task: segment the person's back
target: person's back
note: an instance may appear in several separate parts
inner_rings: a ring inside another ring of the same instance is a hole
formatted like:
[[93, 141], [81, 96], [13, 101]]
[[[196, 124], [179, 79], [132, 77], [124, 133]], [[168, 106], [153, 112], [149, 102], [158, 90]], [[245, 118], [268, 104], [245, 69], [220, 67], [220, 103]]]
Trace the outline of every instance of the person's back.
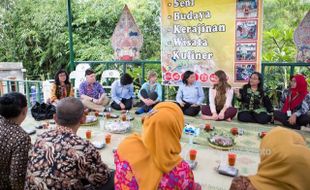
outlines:
[[56, 116], [55, 120], [58, 125], [55, 130], [52, 130], [44, 133], [38, 137], [31, 153], [27, 171], [26, 185], [25, 189], [81, 189], [89, 187], [100, 187], [108, 182], [111, 177], [109, 169], [101, 160], [101, 156], [90, 142], [84, 140], [76, 134], [79, 127], [79, 122], [83, 115], [83, 105], [77, 98], [65, 98], [58, 103], [56, 109]]
[[31, 141], [29, 136], [20, 126], [21, 122], [25, 119], [27, 112], [27, 103], [26, 99], [23, 94], [17, 93], [9, 93], [0, 98], [0, 154], [0, 189], [23, 189], [24, 185], [26, 172], [28, 159], [28, 153], [31, 146]]
[[194, 182], [194, 176], [190, 168], [189, 164], [184, 161], [180, 155], [181, 149], [180, 140], [184, 126], [184, 118], [183, 113], [177, 104], [170, 102], [163, 102], [156, 105], [151, 112], [146, 115], [143, 124], [143, 131], [141, 135], [133, 134], [124, 139], [119, 145], [115, 153], [115, 163], [116, 167], [115, 176], [115, 190], [129, 189], [132, 190], [140, 189], [144, 190], [149, 189], [153, 190], [158, 189], [172, 190], [177, 189], [199, 190], [201, 189], [200, 185]]
[[260, 146], [260, 162], [256, 174], [249, 176], [240, 176], [233, 178], [230, 190], [308, 190], [310, 186], [309, 175], [310, 177], [310, 150], [308, 147], [304, 137], [300, 134], [293, 130], [281, 127], [275, 127], [267, 133], [267, 134], [262, 140]]
[[[179, 188], [184, 187], [184, 189], [195, 190], [199, 190], [200, 189], [200, 185], [196, 184], [194, 181], [194, 176], [192, 171], [189, 165], [186, 161], [182, 160], [175, 168], [168, 173], [163, 174], [162, 178], [161, 176], [160, 182], [157, 189], [173, 190], [179, 187]], [[121, 159], [117, 152], [115, 152], [114, 157], [116, 166], [117, 166], [115, 177], [115, 189], [117, 190], [121, 190], [123, 186], [130, 187], [131, 190], [137, 190], [139, 189], [139, 185], [136, 177], [134, 174], [132, 167], [130, 163], [126, 161]]]
[[[93, 185], [98, 186], [107, 181], [108, 177], [107, 166], [101, 162], [101, 158], [93, 145], [88, 141], [83, 140], [82, 138], [73, 133], [73, 131], [65, 127], [59, 126], [56, 130], [52, 130], [42, 134], [38, 138], [31, 153], [31, 158], [27, 174], [27, 188], [34, 187], [46, 189], [47, 188], [66, 189], [70, 188], [77, 189], [84, 188], [82, 187], [88, 184], [83, 184], [84, 181]], [[86, 175], [88, 172], [89, 176]]]

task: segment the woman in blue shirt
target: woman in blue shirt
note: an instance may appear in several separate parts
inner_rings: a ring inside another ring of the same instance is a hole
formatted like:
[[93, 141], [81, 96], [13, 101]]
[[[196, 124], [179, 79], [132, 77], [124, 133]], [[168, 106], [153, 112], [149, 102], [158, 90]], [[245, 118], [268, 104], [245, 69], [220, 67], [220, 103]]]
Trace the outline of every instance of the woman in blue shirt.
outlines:
[[139, 114], [146, 112], [147, 112], [155, 106], [158, 102], [162, 101], [162, 89], [161, 85], [157, 82], [157, 73], [154, 71], [149, 71], [148, 76], [148, 82], [145, 82], [142, 86], [140, 90], [138, 95], [140, 100], [141, 100], [142, 106], [134, 113]]
[[196, 116], [199, 112], [201, 108], [200, 107], [203, 101], [205, 96], [202, 88], [199, 82], [196, 81], [196, 77], [194, 72], [190, 71], [186, 71], [184, 74], [182, 81], [184, 83], [180, 85], [177, 93], [176, 100], [185, 115], [194, 116]]
[[117, 80], [112, 83], [111, 88], [111, 93], [113, 102], [112, 102], [111, 106], [113, 109], [120, 110], [128, 110], [132, 108], [132, 99], [134, 95], [133, 90], [133, 78], [127, 73], [126, 73], [121, 76], [120, 80]]

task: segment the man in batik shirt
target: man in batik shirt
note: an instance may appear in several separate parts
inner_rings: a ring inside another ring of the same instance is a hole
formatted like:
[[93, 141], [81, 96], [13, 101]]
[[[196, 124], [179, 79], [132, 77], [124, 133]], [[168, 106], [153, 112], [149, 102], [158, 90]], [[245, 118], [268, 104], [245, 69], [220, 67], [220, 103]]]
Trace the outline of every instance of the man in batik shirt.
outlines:
[[0, 189], [7, 190], [12, 189], [16, 190], [20, 190], [24, 189], [25, 178], [27, 166], [28, 158], [28, 154], [31, 147], [31, 140], [29, 136], [20, 126], [26, 117], [27, 113], [27, 101], [25, 96], [20, 93], [13, 92], [3, 95], [0, 99]]
[[83, 189], [92, 187], [97, 188], [102, 187], [114, 180], [108, 167], [102, 161], [100, 155], [93, 145], [88, 141], [84, 140], [76, 134], [83, 116], [83, 105], [80, 100], [72, 97], [64, 98], [57, 104], [56, 111], [55, 120], [57, 124], [57, 129], [46, 132], [39, 136], [31, 152], [31, 157], [28, 165], [26, 181], [26, 189]]

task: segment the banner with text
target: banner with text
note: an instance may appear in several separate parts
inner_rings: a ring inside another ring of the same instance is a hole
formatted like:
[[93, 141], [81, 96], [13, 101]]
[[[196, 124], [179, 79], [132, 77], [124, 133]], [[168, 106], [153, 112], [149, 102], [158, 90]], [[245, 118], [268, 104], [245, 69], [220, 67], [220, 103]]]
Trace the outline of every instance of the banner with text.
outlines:
[[252, 72], [260, 70], [262, 15], [262, 0], [219, 0], [215, 1], [209, 0], [161, 0], [161, 59], [164, 85], [177, 85], [181, 82], [183, 73], [187, 70], [195, 72], [197, 80], [204, 86], [211, 86], [214, 74], [213, 73], [218, 70], [224, 70], [229, 78], [229, 82], [235, 86], [240, 86], [248, 79]]

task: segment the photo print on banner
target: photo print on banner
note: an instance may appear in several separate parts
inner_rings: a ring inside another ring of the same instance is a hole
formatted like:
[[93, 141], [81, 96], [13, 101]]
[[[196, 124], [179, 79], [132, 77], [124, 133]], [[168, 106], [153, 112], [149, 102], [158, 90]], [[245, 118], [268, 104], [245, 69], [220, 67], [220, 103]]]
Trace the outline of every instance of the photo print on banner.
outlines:
[[[246, 64], [250, 65], [252, 69], [260, 70], [261, 42], [261, 26], [262, 22], [261, 7], [261, 0], [236, 0], [216, 1], [194, 0], [161, 0], [161, 64], [163, 80], [163, 85], [169, 85], [178, 86], [182, 81], [182, 76], [185, 71], [190, 70], [196, 74], [196, 78], [203, 86], [208, 87], [212, 86], [212, 77], [217, 70], [223, 70], [227, 74], [230, 83], [234, 86], [240, 86], [244, 84], [249, 69], [245, 69], [241, 65]], [[237, 74], [237, 66], [246, 71], [241, 71]]]
[[235, 41], [236, 45], [235, 56], [235, 82], [241, 83], [243, 82], [247, 82], [251, 74], [255, 71], [259, 71], [261, 62], [261, 50], [260, 46], [261, 42], [261, 34], [262, 16], [261, 9], [262, 1], [256, 0], [237, 0], [236, 9], [237, 14], [236, 17], [236, 28]]

